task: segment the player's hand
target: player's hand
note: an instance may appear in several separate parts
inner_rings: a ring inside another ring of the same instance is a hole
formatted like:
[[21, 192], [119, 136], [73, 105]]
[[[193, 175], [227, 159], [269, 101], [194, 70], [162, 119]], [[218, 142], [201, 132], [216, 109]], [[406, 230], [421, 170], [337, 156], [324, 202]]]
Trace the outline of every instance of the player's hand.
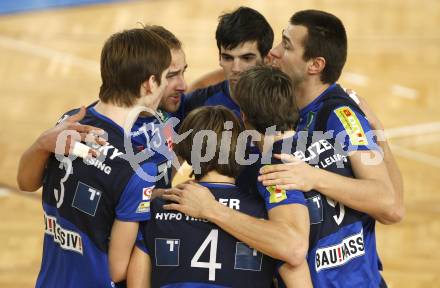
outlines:
[[165, 210], [176, 210], [192, 217], [199, 218], [206, 218], [207, 213], [212, 206], [218, 203], [212, 194], [209, 189], [196, 183], [190, 181], [178, 185], [175, 187], [168, 189], [160, 196], [164, 199], [174, 202], [163, 206]]
[[162, 196], [168, 189], [160, 188], [156, 188], [154, 189], [153, 189], [150, 200], [151, 201], [156, 198], [161, 198]]
[[[44, 132], [37, 141], [38, 147], [43, 151], [50, 153], [54, 153], [67, 155], [73, 152], [75, 147], [86, 146], [79, 142], [86, 142], [89, 144], [95, 143], [100, 145], [104, 145], [108, 142], [101, 136], [105, 133], [102, 129], [87, 125], [83, 125], [77, 122], [83, 119], [86, 113], [86, 109], [83, 105], [78, 112], [72, 115], [54, 127]], [[75, 132], [70, 134], [65, 141], [65, 147], [56, 147], [58, 138], [62, 135], [63, 132]], [[97, 150], [87, 146], [82, 148], [89, 149], [88, 153], [94, 156], [98, 156], [99, 152]]]
[[280, 164], [266, 165], [260, 169], [260, 175], [257, 179], [265, 186], [269, 186], [276, 185], [279, 189], [290, 190], [298, 190], [307, 192], [315, 188], [315, 175], [316, 169], [303, 161], [290, 154], [274, 154], [274, 157], [283, 160], [284, 164]]

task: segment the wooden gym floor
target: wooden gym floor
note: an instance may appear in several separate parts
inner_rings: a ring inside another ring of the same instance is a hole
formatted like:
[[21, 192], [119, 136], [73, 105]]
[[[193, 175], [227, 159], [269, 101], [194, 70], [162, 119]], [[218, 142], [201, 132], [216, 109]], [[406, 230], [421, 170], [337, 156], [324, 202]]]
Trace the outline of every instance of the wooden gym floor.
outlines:
[[344, 21], [349, 35], [349, 57], [341, 82], [344, 86], [352, 88], [367, 99], [386, 125], [399, 164], [404, 175], [407, 215], [402, 223], [392, 226], [378, 225], [377, 234], [379, 251], [384, 264], [384, 275], [390, 287], [440, 287], [440, 191], [438, 182], [440, 173], [440, 104], [438, 98], [440, 94], [440, 2], [436, 0], [359, 0], [242, 1], [152, 0], [112, 3], [0, 16], [0, 184], [5, 187], [0, 189], [0, 287], [33, 287], [39, 268], [42, 250], [43, 224], [40, 194], [17, 193], [15, 179], [18, 160], [21, 154], [43, 130], [51, 126], [65, 110], [95, 101], [100, 83], [99, 58], [101, 47], [110, 34], [126, 28], [140, 27], [138, 23], [163, 25], [172, 31], [183, 41], [189, 67], [187, 78], [189, 82], [202, 74], [218, 67], [214, 33], [220, 13], [244, 5], [255, 8], [264, 14], [276, 32], [276, 44], [289, 18], [295, 11], [311, 8], [326, 10], [336, 14]]

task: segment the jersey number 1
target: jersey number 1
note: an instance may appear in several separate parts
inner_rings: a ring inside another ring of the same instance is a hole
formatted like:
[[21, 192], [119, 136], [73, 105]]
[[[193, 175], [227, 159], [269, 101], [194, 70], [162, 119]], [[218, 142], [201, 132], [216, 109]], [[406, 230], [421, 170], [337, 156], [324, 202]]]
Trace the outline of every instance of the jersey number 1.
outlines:
[[[201, 268], [205, 268], [209, 269], [209, 281], [215, 281], [215, 273], [216, 269], [221, 269], [222, 264], [216, 262], [217, 251], [218, 239], [218, 229], [213, 229], [208, 235], [193, 257], [191, 261], [191, 267]], [[205, 250], [210, 243], [209, 262], [203, 262], [199, 261], [202, 254]]]

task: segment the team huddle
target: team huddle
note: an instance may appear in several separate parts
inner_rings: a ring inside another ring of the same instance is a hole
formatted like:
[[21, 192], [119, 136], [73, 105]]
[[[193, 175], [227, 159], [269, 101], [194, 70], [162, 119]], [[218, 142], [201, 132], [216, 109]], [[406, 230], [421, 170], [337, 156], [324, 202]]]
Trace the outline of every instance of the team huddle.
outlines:
[[[44, 132], [22, 156], [17, 179], [21, 190], [34, 191], [42, 187], [45, 232], [42, 263], [35, 287], [380, 287], [387, 287], [381, 275], [382, 265], [376, 249], [375, 223], [392, 224], [401, 221], [404, 213], [402, 178], [383, 133], [383, 125], [362, 99], [350, 95], [337, 83], [347, 58], [347, 36], [342, 22], [334, 15], [319, 10], [305, 10], [294, 13], [282, 33], [282, 42], [273, 47], [274, 33], [264, 16], [254, 9], [241, 7], [220, 17], [215, 36], [222, 70], [206, 75], [188, 88], [184, 78], [187, 65], [182, 43], [173, 33], [161, 26], [148, 26], [116, 33], [107, 40], [101, 52], [101, 84], [98, 100], [87, 107], [71, 110], [62, 116], [56, 126]], [[186, 162], [192, 166], [193, 180], [171, 186], [178, 164]]]

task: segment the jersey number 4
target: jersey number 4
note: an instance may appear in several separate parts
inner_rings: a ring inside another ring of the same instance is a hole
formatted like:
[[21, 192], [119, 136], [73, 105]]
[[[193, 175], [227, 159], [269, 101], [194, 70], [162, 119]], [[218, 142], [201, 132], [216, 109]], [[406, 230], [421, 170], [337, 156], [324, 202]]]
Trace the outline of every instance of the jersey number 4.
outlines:
[[[218, 237], [218, 230], [213, 228], [202, 244], [196, 252], [191, 261], [191, 267], [200, 268], [205, 268], [209, 270], [209, 281], [215, 281], [215, 275], [216, 269], [221, 269], [222, 264], [216, 262], [217, 255]], [[202, 254], [207, 248], [210, 244], [209, 258], [209, 262], [205, 262], [199, 261]]]

